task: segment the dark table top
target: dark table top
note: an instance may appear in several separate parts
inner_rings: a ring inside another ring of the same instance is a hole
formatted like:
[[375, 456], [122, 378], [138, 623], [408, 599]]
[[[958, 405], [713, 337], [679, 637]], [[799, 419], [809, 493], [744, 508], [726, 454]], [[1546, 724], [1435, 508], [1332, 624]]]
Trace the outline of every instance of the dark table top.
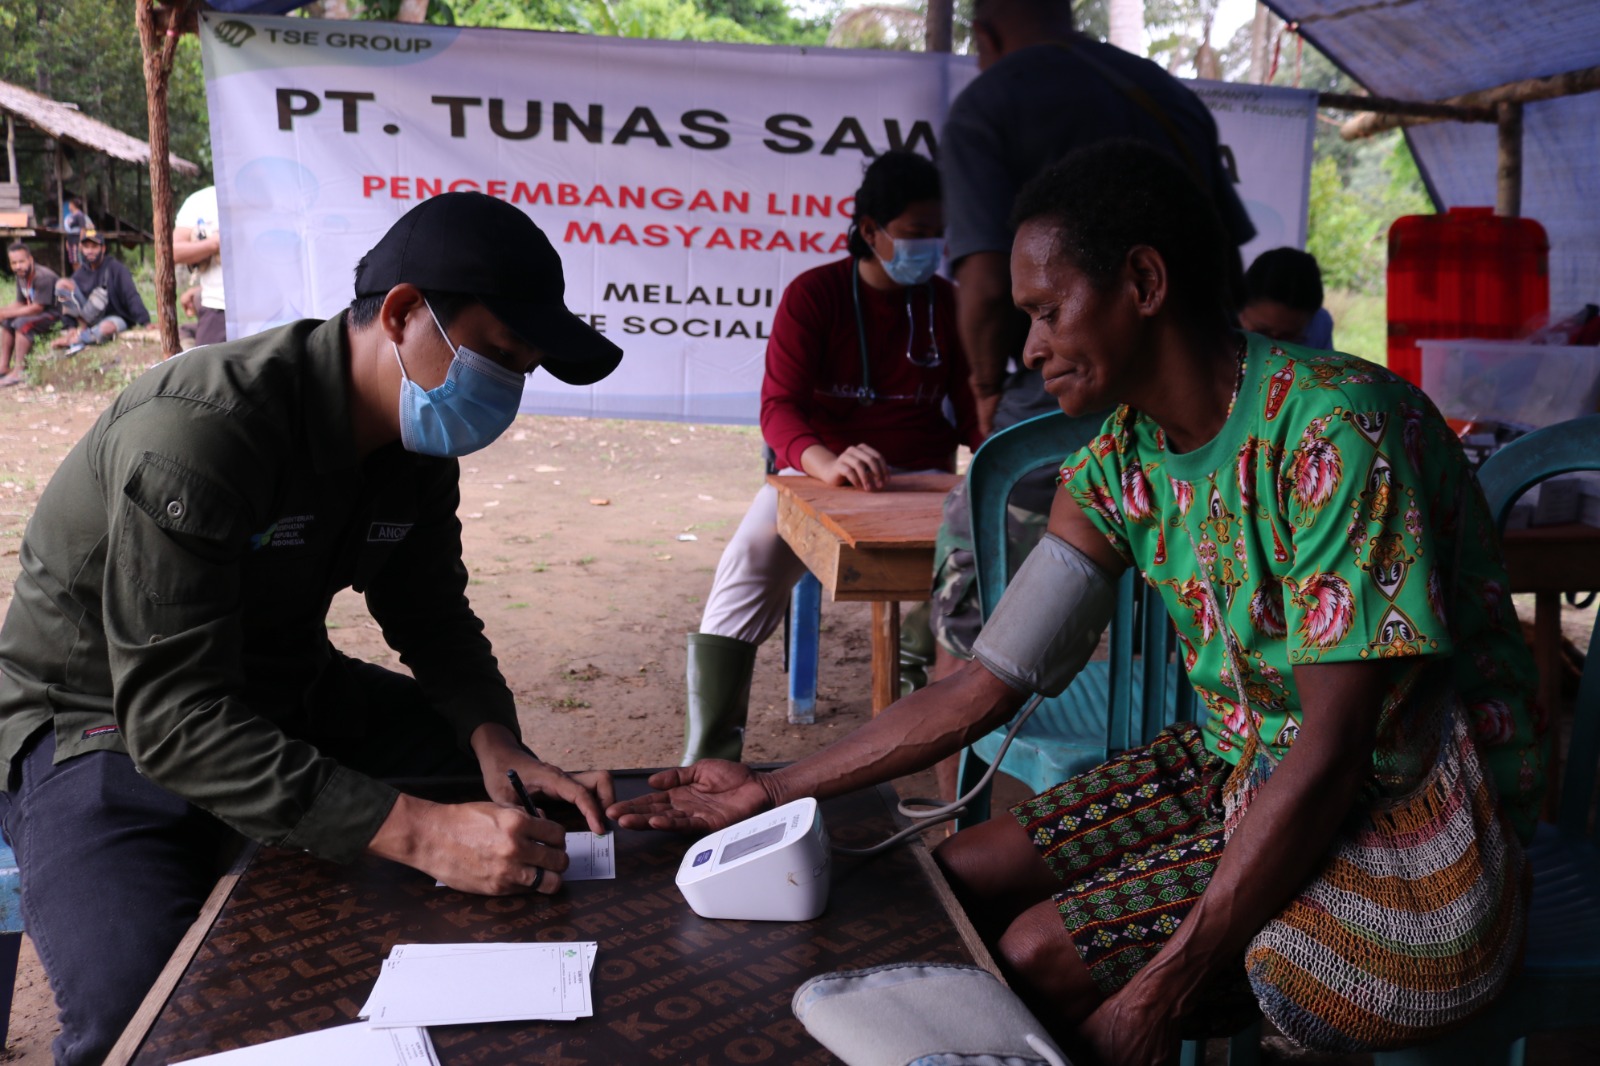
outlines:
[[[794, 1018], [788, 1005], [795, 988], [815, 974], [900, 961], [989, 962], [919, 842], [868, 860], [836, 856], [828, 908], [820, 919], [800, 924], [700, 919], [686, 906], [673, 881], [690, 837], [618, 830], [616, 880], [570, 883], [556, 896], [480, 897], [439, 887], [419, 872], [372, 858], [341, 867], [300, 852], [252, 847], [224, 882], [109, 1060], [152, 1065], [325, 1028], [354, 1020], [390, 948], [401, 943], [594, 940], [600, 943], [592, 980], [595, 1017], [574, 1022], [508, 1023], [430, 1028], [441, 1063], [589, 1064], [761, 1062], [787, 1064], [833, 1062]], [[880, 839], [895, 827], [892, 792], [885, 787], [825, 802], [824, 819], [836, 842], [857, 846]], [[619, 795], [644, 792], [642, 771], [618, 775]]]

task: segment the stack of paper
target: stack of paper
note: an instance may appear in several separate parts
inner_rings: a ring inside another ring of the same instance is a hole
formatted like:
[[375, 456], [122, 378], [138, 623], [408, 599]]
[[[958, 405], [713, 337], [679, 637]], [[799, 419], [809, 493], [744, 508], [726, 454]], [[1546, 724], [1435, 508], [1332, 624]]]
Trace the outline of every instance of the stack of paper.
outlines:
[[355, 1023], [190, 1060], [206, 1066], [365, 1066], [440, 1066], [427, 1032], [419, 1028], [376, 1028], [363, 1023]]
[[487, 944], [403, 945], [393, 948], [360, 1015], [376, 1027], [454, 1025], [526, 1020], [572, 1020], [592, 1016], [591, 975], [597, 949], [596, 941], [529, 944]]

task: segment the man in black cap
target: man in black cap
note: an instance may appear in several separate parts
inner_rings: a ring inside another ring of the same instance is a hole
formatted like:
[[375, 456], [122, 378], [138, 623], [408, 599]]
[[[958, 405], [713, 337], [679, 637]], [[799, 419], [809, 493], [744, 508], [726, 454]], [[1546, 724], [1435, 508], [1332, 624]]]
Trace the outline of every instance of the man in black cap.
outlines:
[[104, 237], [91, 225], [82, 232], [80, 247], [81, 263], [71, 277], [57, 282], [57, 296], [66, 326], [61, 336], [52, 341], [52, 348], [66, 349], [66, 354], [76, 354], [88, 346], [103, 343], [132, 326], [149, 325], [149, 314], [126, 265], [106, 252]]
[[[541, 367], [569, 384], [592, 384], [614, 370], [622, 352], [566, 310], [561, 262], [546, 237], [519, 209], [477, 193], [430, 198], [403, 217], [358, 265], [354, 303], [328, 322], [304, 321], [162, 364], [125, 390], [66, 459], [42, 496], [20, 548], [21, 576], [0, 636], [0, 816], [21, 868], [22, 910], [62, 1011], [57, 1063], [99, 1063], [200, 908], [233, 833], [345, 862], [366, 853], [411, 865], [459, 890], [490, 894], [557, 890], [566, 861], [563, 829], [520, 808], [506, 777], [514, 769], [531, 790], [577, 804], [596, 833], [614, 793], [606, 773], [567, 775], [522, 744], [513, 698], [466, 597], [457, 509], [460, 456], [489, 444], [513, 422], [526, 375]], [[334, 593], [354, 586], [414, 679], [344, 656], [330, 644], [324, 617]], [[404, 794], [379, 779], [478, 771], [492, 802], [445, 805]]]

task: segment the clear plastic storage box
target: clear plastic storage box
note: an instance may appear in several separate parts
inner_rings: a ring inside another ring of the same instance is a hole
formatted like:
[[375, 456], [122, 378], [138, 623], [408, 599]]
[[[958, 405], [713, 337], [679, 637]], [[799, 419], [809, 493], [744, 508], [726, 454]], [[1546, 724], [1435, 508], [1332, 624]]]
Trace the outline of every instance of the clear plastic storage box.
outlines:
[[1537, 428], [1595, 412], [1600, 401], [1600, 348], [1525, 344], [1514, 341], [1461, 339], [1419, 341], [1423, 388], [1446, 417], [1467, 421], [1490, 420]]

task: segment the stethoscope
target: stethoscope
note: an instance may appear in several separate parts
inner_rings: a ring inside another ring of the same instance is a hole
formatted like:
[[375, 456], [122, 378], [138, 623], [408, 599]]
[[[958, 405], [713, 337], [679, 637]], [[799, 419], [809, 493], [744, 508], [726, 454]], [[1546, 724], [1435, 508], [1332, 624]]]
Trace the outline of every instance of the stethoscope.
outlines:
[[[921, 389], [916, 396], [880, 396], [872, 387], [868, 344], [860, 293], [860, 266], [857, 262], [852, 264], [852, 294], [861, 370], [861, 383], [858, 387], [831, 390], [834, 394], [852, 397], [865, 407], [881, 399], [922, 401]], [[926, 290], [927, 317], [930, 342], [930, 355], [919, 360], [914, 354], [914, 316], [912, 290], [906, 289], [906, 304], [908, 320], [908, 340], [906, 359], [914, 366], [924, 369], [934, 369], [942, 365], [942, 356], [938, 345], [934, 314], [934, 291], [932, 281], [916, 287]]]

